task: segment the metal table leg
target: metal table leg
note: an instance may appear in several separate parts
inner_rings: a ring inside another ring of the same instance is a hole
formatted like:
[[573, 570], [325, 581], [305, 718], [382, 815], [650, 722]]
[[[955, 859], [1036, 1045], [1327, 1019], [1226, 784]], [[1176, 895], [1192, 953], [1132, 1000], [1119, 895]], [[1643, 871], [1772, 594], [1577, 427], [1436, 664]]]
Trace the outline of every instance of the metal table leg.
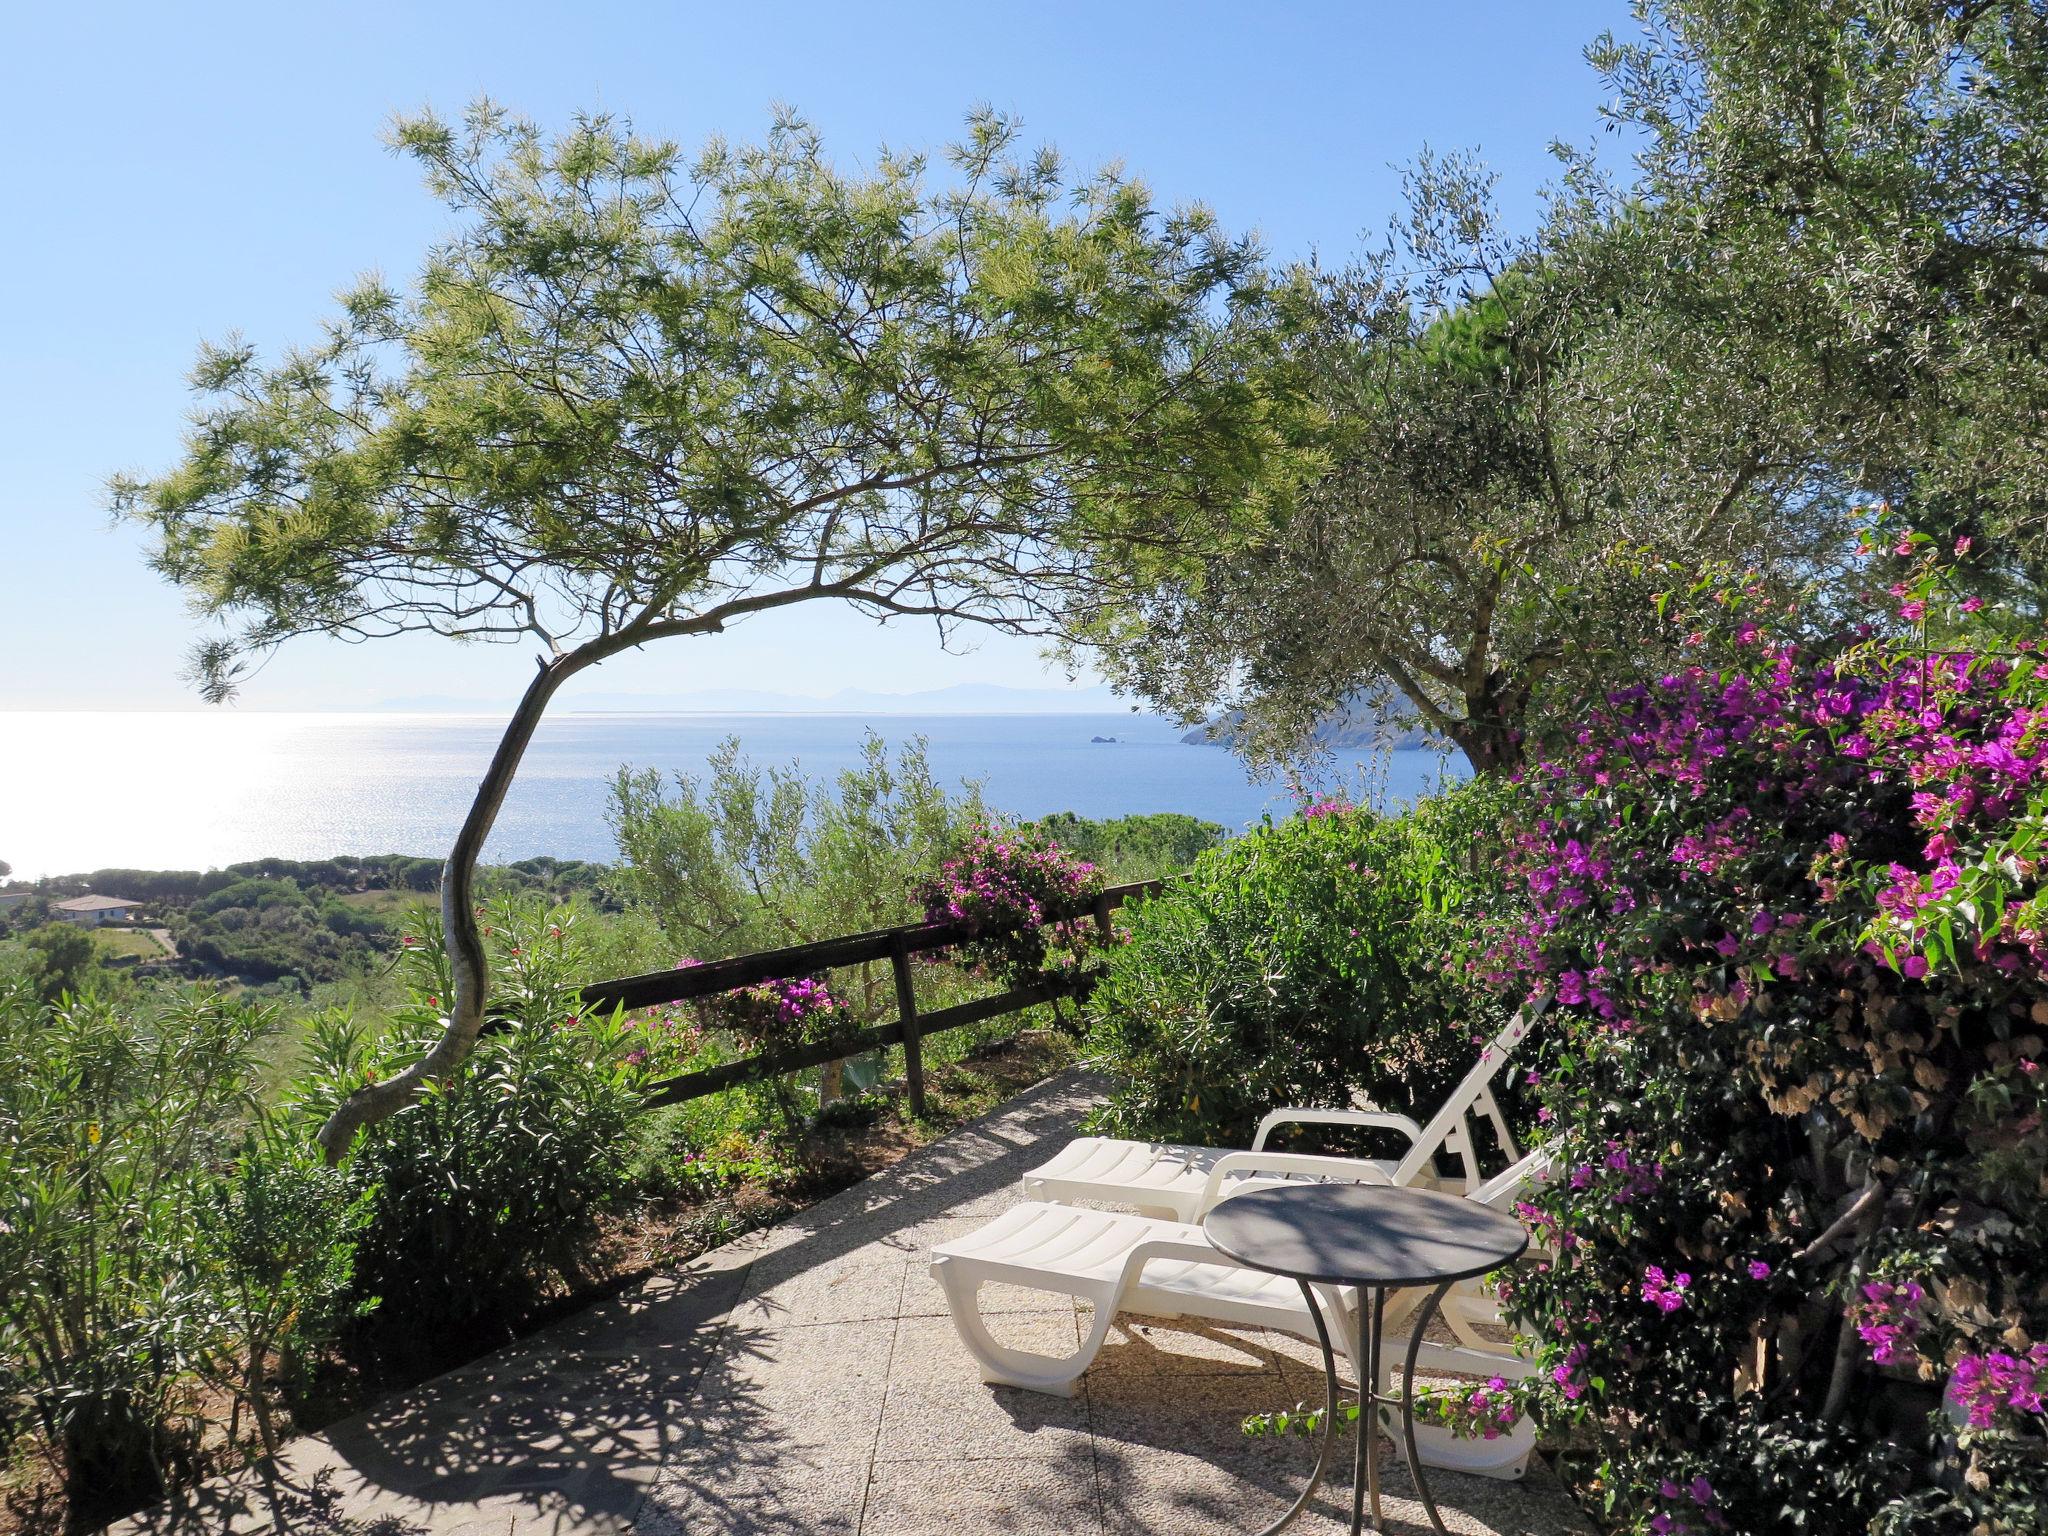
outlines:
[[[1379, 1477], [1380, 1410], [1393, 1404], [1379, 1389], [1386, 1291], [1361, 1289], [1357, 1333], [1346, 1332], [1354, 1363], [1362, 1361], [1357, 1435], [1353, 1466], [1351, 1536], [1363, 1536], [1369, 1494], [1372, 1532], [1385, 1532]], [[1324, 1357], [1326, 1394], [1321, 1441], [1308, 1484], [1286, 1512], [1258, 1532], [1256, 1536], [1276, 1536], [1306, 1509], [1325, 1478], [1336, 1432], [1339, 1385], [1335, 1356], [1326, 1320], [1310, 1283], [1298, 1280]], [[1437, 1536], [1450, 1536], [1426, 1481], [1416, 1444], [1414, 1418], [1414, 1375], [1419, 1349], [1429, 1322], [1450, 1285], [1438, 1285], [1418, 1310], [1405, 1353], [1401, 1401], [1401, 1430], [1407, 1467], [1421, 1503]]]
[[[1411, 1332], [1405, 1358], [1402, 1388], [1402, 1432], [1408, 1471], [1433, 1528], [1441, 1536], [1449, 1535], [1428, 1486], [1417, 1449], [1414, 1420], [1415, 1378], [1416, 1362], [1426, 1329], [1441, 1300], [1451, 1287], [1447, 1282], [1436, 1287], [1419, 1309]], [[1378, 1379], [1375, 1365], [1375, 1389]]]
[[1301, 1514], [1316, 1494], [1325, 1476], [1336, 1432], [1338, 1413], [1338, 1381], [1333, 1350], [1327, 1326], [1309, 1281], [1298, 1281], [1317, 1334], [1325, 1367], [1326, 1395], [1321, 1442], [1308, 1484], [1288, 1510], [1258, 1532], [1256, 1536], [1275, 1536]]

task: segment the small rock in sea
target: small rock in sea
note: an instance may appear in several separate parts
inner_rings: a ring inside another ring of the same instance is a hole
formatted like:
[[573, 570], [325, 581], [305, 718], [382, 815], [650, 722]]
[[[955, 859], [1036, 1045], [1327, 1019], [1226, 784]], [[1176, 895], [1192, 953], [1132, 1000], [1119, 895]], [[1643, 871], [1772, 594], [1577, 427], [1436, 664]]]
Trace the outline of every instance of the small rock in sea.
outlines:
[[1104, 744], [1102, 743], [1113, 744], [1117, 743], [1118, 738], [1111, 736], [1095, 735], [1091, 737], [1091, 743]]

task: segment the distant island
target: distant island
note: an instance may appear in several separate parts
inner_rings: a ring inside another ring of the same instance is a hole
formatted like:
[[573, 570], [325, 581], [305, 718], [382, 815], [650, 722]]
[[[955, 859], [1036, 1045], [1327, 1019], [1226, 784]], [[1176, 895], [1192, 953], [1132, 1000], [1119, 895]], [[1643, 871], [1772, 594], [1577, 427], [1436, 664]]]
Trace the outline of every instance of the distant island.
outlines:
[[[1315, 742], [1323, 748], [1352, 751], [1400, 750], [1430, 746], [1432, 739], [1420, 723], [1412, 719], [1388, 720], [1361, 706], [1351, 705], [1330, 714], [1313, 732]], [[1236, 747], [1244, 712], [1235, 710], [1184, 733], [1180, 740], [1185, 744]]]

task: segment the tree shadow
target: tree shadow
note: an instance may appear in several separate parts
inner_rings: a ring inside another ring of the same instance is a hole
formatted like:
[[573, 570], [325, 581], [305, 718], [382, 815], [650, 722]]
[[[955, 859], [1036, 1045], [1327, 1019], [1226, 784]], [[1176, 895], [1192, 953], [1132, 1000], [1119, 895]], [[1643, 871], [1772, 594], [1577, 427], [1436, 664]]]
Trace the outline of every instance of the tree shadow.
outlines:
[[[909, 1255], [924, 1245], [905, 1230], [1014, 1188], [1023, 1171], [1045, 1159], [1047, 1137], [1070, 1134], [1090, 1099], [1084, 1079], [1068, 1073], [838, 1195], [684, 1266], [287, 1446], [276, 1462], [212, 1481], [111, 1529], [126, 1536], [311, 1532], [318, 1536], [415, 1536], [460, 1510], [465, 1529], [503, 1515], [507, 1529], [665, 1530], [667, 1496], [653, 1497], [662, 1476], [702, 1469], [682, 1492], [710, 1511], [706, 1530], [809, 1532], [856, 1528], [866, 1478], [826, 1432], [825, 1404], [769, 1401], [742, 1380], [721, 1380], [709, 1402], [698, 1391], [713, 1360], [768, 1360], [791, 1328], [770, 1306], [764, 1319], [732, 1317], [757, 1262], [788, 1280], [867, 1248]], [[854, 1526], [833, 1512], [836, 1484], [850, 1484]]]

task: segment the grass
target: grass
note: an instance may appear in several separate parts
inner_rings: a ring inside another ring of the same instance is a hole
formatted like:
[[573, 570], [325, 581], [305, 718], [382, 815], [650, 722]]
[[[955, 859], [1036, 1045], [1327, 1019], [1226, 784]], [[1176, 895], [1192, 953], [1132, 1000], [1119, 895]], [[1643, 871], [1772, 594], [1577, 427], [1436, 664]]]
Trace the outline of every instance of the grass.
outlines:
[[333, 899], [342, 904], [394, 922], [416, 906], [433, 907], [437, 899], [434, 893], [392, 889], [374, 889], [361, 891], [335, 893]]
[[165, 950], [153, 935], [141, 929], [103, 927], [92, 930], [92, 937], [98, 957], [104, 960], [131, 958], [141, 961], [167, 958]]

